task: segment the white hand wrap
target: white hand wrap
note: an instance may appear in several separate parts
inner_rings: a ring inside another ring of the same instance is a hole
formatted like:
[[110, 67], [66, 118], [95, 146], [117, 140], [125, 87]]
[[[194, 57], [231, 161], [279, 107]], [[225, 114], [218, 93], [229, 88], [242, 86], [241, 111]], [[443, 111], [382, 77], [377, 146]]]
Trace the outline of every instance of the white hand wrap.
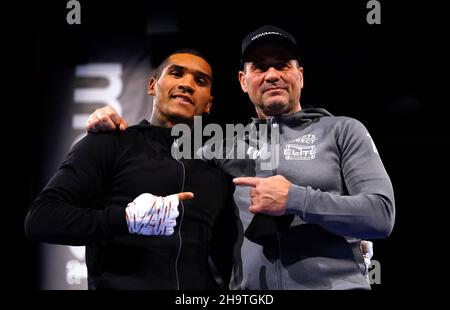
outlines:
[[371, 264], [371, 259], [373, 255], [373, 243], [370, 241], [361, 240], [361, 249], [362, 253], [366, 267], [369, 268]]
[[131, 234], [148, 235], [164, 235], [168, 236], [173, 234], [176, 224], [176, 219], [179, 214], [178, 209], [179, 199], [177, 194], [164, 197], [156, 196], [148, 193], [144, 193], [137, 197], [133, 202], [129, 203], [126, 209], [126, 218], [129, 231]]

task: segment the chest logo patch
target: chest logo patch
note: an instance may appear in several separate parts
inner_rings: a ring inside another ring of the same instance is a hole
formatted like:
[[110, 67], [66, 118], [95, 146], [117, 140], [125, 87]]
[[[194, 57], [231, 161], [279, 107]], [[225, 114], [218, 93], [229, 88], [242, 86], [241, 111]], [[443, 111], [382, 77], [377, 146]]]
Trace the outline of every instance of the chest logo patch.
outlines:
[[286, 144], [284, 151], [284, 155], [286, 160], [313, 160], [316, 156], [316, 147], [314, 143], [317, 139], [315, 135], [311, 134], [307, 134]]

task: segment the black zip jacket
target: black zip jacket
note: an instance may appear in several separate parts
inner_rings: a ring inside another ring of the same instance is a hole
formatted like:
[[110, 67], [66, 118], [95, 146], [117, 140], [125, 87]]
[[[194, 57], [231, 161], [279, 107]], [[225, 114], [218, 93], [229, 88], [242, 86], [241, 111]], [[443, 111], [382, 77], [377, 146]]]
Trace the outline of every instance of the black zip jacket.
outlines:
[[[86, 245], [86, 262], [88, 270], [88, 289], [216, 289], [217, 285], [209, 269], [208, 254], [213, 228], [218, 219], [224, 230], [228, 225], [223, 219], [232, 219], [223, 212], [232, 211], [234, 207], [226, 206], [231, 188], [225, 174], [203, 161], [190, 159], [177, 161], [171, 155], [171, 147], [174, 140], [171, 136], [171, 129], [152, 126], [146, 121], [131, 127], [124, 132], [90, 134], [75, 145], [61, 166], [32, 205], [25, 222], [27, 237], [44, 242], [69, 245]], [[180, 203], [177, 224], [173, 236], [142, 236], [129, 234], [125, 217], [126, 205], [144, 192], [164, 196], [189, 190], [195, 194], [194, 199]], [[229, 239], [229, 233], [216, 228], [221, 238]], [[223, 243], [223, 250], [233, 242]], [[222, 259], [228, 256], [220, 253]], [[216, 252], [220, 246], [215, 246]]]

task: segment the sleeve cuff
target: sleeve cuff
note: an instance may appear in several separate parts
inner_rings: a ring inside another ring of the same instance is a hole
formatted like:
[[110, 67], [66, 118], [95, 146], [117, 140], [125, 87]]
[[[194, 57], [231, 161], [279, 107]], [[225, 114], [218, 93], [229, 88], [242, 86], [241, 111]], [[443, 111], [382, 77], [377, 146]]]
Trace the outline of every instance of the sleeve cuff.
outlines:
[[302, 219], [305, 220], [306, 203], [307, 192], [307, 188], [293, 184], [292, 184], [289, 190], [287, 203], [286, 214], [293, 214], [298, 216]]

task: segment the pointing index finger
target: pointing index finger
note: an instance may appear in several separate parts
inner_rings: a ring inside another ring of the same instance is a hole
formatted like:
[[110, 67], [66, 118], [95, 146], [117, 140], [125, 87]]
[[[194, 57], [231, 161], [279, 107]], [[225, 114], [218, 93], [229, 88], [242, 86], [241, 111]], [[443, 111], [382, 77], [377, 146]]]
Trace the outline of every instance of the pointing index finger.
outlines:
[[194, 198], [194, 194], [191, 192], [182, 192], [177, 194], [180, 201], [192, 199]]
[[238, 177], [233, 179], [234, 184], [241, 186], [249, 186], [256, 187], [259, 182], [259, 179], [261, 178], [255, 177]]

